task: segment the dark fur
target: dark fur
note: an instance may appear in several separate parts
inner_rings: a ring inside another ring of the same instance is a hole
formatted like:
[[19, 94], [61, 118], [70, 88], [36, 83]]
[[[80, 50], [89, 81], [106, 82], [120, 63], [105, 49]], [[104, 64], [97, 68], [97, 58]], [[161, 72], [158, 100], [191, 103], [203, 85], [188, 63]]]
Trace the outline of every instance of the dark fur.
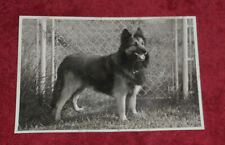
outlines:
[[135, 41], [138, 37], [143, 39], [145, 44], [145, 39], [140, 29], [139, 28], [133, 36], [128, 30], [124, 29], [121, 35], [121, 45], [119, 49], [116, 53], [106, 56], [88, 56], [84, 54], [75, 54], [67, 56], [60, 65], [58, 69], [57, 76], [57, 80], [55, 84], [53, 95], [52, 106], [54, 108], [60, 96], [60, 94], [64, 85], [64, 75], [68, 72], [72, 72], [76, 76], [82, 80], [82, 86], [73, 93], [76, 94], [80, 93], [84, 88], [89, 87], [93, 87], [96, 91], [104, 93], [111, 96], [113, 95], [113, 90], [115, 79], [115, 75], [119, 75], [126, 79], [127, 84], [131, 91], [135, 85], [142, 85], [144, 81], [144, 68], [146, 68], [149, 60], [149, 56], [144, 49], [139, 48], [136, 46], [135, 52], [140, 53], [146, 53], [145, 61], [139, 61], [136, 55], [131, 53], [130, 55], [126, 55], [126, 50], [133, 46], [135, 47]]

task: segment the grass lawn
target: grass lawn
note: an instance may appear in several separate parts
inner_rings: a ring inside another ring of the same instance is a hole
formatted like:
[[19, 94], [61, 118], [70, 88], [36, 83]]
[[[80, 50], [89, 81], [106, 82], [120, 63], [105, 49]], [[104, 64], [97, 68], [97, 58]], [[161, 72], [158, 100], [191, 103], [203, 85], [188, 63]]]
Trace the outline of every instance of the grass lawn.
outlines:
[[137, 101], [137, 110], [140, 114], [137, 116], [133, 116], [131, 112], [127, 111], [127, 115], [128, 121], [120, 121], [117, 116], [115, 99], [108, 97], [103, 97], [99, 96], [98, 98], [94, 97], [85, 97], [81, 98], [78, 102], [79, 106], [85, 107], [85, 111], [79, 112], [74, 111], [71, 101], [64, 106], [62, 113], [62, 120], [58, 122], [53, 121], [53, 117], [47, 113], [44, 110], [45, 115], [33, 117], [31, 123], [26, 123], [22, 126], [19, 126], [19, 130], [80, 130], [103, 129], [142, 129], [163, 128], [196, 127], [200, 127], [201, 125], [199, 110], [199, 105], [191, 102], [191, 101], [182, 102], [178, 104], [174, 104], [170, 99], [155, 99], [148, 97], [139, 97]]

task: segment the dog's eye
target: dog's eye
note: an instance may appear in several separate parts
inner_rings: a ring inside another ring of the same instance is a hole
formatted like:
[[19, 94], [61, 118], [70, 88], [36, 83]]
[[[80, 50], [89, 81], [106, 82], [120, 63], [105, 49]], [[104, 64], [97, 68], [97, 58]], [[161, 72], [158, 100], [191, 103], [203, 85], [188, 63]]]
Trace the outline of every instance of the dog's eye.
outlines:
[[133, 47], [132, 46], [138, 47], [136, 46], [138, 46], [137, 42], [135, 42], [129, 46]]

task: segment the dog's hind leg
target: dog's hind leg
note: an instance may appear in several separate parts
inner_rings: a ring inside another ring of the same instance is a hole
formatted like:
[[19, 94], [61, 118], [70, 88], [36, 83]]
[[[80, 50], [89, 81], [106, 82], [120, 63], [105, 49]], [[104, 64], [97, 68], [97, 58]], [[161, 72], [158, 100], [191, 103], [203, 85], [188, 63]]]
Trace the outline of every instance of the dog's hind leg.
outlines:
[[55, 120], [60, 120], [61, 118], [61, 112], [63, 108], [63, 107], [65, 104], [71, 97], [75, 89], [76, 90], [80, 87], [80, 83], [79, 80], [76, 80], [74, 75], [70, 72], [69, 72], [64, 75], [64, 87], [63, 85], [62, 89], [59, 99], [56, 104], [56, 109]]
[[75, 111], [79, 111], [77, 112], [82, 111], [85, 109], [83, 107], [79, 107], [77, 104], [78, 98], [79, 100], [79, 94], [86, 88], [83, 86], [79, 88], [73, 93], [72, 98], [72, 100]]
[[56, 104], [56, 109], [55, 120], [60, 120], [61, 118], [61, 112], [63, 108], [63, 107], [67, 101], [68, 101], [72, 94], [72, 90], [69, 88], [64, 87], [62, 90], [60, 98]]

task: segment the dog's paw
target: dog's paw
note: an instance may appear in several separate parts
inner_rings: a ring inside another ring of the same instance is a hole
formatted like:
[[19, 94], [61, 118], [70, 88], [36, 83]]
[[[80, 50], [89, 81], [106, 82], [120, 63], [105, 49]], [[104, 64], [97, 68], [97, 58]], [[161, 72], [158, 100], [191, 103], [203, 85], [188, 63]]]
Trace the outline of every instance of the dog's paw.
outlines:
[[55, 122], [60, 122], [61, 121], [61, 117], [57, 116], [55, 118]]
[[120, 116], [120, 120], [123, 121], [127, 121], [127, 117], [125, 116]]
[[85, 111], [85, 107], [80, 107], [76, 105], [74, 108], [75, 108], [75, 111], [80, 112], [81, 112]]
[[143, 112], [139, 112], [133, 113], [136, 119], [137, 118], [142, 119], [146, 119], [147, 118], [147, 114], [146, 113], [142, 111]]

